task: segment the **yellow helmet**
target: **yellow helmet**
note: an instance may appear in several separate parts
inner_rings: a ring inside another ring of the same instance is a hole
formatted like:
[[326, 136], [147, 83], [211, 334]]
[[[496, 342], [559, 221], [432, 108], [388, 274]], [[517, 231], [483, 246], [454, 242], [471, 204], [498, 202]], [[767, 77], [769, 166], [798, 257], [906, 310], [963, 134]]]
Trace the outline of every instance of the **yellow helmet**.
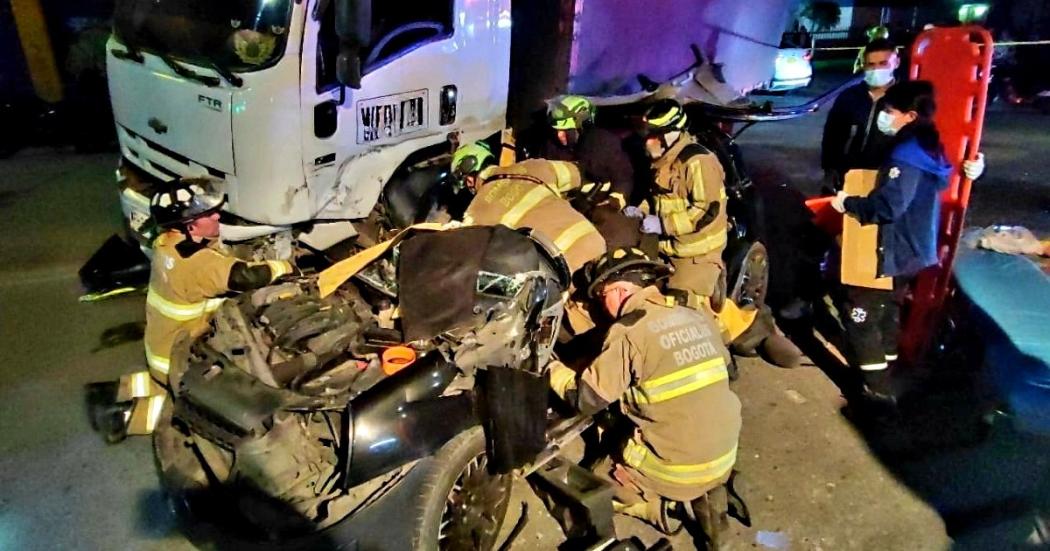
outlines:
[[682, 131], [686, 128], [688, 121], [686, 114], [682, 106], [675, 99], [664, 99], [656, 102], [649, 107], [644, 118], [646, 135], [650, 135], [661, 134], [674, 131]]
[[479, 171], [487, 165], [495, 162], [495, 158], [492, 152], [484, 141], [478, 141], [473, 143], [460, 146], [452, 155], [451, 170], [453, 175], [457, 181], [462, 181], [463, 177]]
[[579, 130], [587, 123], [593, 120], [595, 108], [590, 100], [581, 96], [567, 95], [557, 97], [548, 102], [547, 114], [551, 127], [556, 130]]

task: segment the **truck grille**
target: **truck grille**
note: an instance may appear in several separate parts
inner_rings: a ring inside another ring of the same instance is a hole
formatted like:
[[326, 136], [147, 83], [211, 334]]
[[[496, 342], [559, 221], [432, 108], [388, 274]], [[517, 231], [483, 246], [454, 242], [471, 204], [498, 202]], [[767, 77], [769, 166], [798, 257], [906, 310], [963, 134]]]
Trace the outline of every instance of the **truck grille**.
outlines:
[[149, 174], [158, 179], [166, 182], [185, 176], [209, 176], [224, 180], [228, 179], [226, 174], [219, 170], [198, 163], [178, 153], [164, 147], [118, 124], [118, 136], [122, 152], [127, 159]]

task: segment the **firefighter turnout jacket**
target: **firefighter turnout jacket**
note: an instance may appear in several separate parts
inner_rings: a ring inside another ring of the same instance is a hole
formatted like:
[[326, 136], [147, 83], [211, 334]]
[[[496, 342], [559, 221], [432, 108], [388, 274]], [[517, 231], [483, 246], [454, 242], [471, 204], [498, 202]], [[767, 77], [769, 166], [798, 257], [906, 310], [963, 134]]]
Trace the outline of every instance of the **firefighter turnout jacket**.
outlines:
[[628, 299], [619, 318], [610, 329], [600, 355], [578, 378], [573, 370], [555, 363], [551, 375], [551, 386], [564, 397], [569, 387], [580, 387], [578, 395], [596, 394], [605, 403], [620, 402], [622, 411], [635, 427], [633, 435], [622, 449], [622, 460], [634, 480], [642, 490], [676, 501], [691, 501], [726, 482], [735, 463], [741, 420], [741, 404], [729, 387], [728, 374], [729, 353], [722, 343], [715, 321], [707, 313], [675, 305], [653, 287], [647, 287]]
[[170, 352], [176, 340], [182, 335], [193, 337], [200, 335], [207, 327], [210, 313], [214, 312], [222, 302], [221, 296], [231, 291], [260, 287], [294, 270], [288, 261], [268, 261], [257, 263], [246, 263], [218, 250], [215, 243], [206, 244], [194, 242], [178, 231], [169, 231], [160, 235], [155, 241], [150, 280], [146, 303], [145, 351], [150, 372], [157, 381], [166, 384], [170, 367]]
[[606, 242], [593, 225], [565, 199], [566, 194], [585, 188], [579, 169], [571, 162], [531, 159], [505, 167], [490, 167], [480, 173], [477, 194], [466, 210], [463, 223], [482, 225], [503, 225], [513, 228], [532, 228], [545, 236], [563, 253], [570, 270], [574, 273], [585, 264], [606, 252]]
[[652, 212], [660, 217], [663, 229], [660, 244], [661, 252], [671, 257], [688, 258], [709, 255], [721, 255], [727, 243], [727, 226], [725, 178], [724, 170], [716, 155], [697, 143], [690, 135], [684, 134], [662, 157], [653, 162], [654, 185], [652, 203]]

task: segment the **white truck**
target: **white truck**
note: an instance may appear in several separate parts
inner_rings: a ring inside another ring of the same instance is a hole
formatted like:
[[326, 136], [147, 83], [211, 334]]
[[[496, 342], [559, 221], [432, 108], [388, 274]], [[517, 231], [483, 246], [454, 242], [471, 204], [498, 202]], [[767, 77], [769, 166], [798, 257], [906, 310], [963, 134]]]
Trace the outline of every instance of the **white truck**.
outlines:
[[121, 153], [119, 176], [123, 211], [133, 236], [140, 234], [148, 217], [148, 197], [159, 185], [181, 176], [212, 176], [224, 181], [227, 198], [222, 236], [230, 241], [285, 232], [320, 250], [356, 234], [351, 221], [368, 217], [384, 190], [414, 168], [449, 154], [455, 146], [522, 124], [548, 97], [567, 92], [596, 96], [640, 97], [639, 73], [658, 81], [670, 79], [695, 60], [689, 46], [697, 44], [707, 59], [724, 64], [723, 75], [730, 86], [742, 93], [770, 79], [780, 34], [796, 1], [766, 0], [746, 4], [727, 0], [655, 3], [638, 0], [384, 0], [231, 0], [223, 3], [200, 0], [117, 0], [106, 68]]

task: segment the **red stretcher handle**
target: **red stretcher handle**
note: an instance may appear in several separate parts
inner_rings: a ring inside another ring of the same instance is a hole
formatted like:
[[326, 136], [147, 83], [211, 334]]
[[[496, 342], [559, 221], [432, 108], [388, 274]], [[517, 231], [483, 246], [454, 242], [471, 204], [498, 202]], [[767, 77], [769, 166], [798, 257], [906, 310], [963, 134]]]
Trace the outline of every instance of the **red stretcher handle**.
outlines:
[[912, 45], [911, 80], [929, 80], [934, 84], [937, 107], [935, 118], [948, 161], [956, 168], [942, 197], [941, 221], [938, 236], [940, 263], [919, 274], [913, 289], [913, 300], [902, 333], [901, 352], [905, 359], [916, 360], [924, 355], [934, 332], [941, 319], [943, 305], [951, 284], [951, 271], [964, 224], [972, 183], [961, 174], [962, 161], [977, 159], [982, 134], [994, 43], [989, 32], [978, 26], [932, 28], [920, 34]]

